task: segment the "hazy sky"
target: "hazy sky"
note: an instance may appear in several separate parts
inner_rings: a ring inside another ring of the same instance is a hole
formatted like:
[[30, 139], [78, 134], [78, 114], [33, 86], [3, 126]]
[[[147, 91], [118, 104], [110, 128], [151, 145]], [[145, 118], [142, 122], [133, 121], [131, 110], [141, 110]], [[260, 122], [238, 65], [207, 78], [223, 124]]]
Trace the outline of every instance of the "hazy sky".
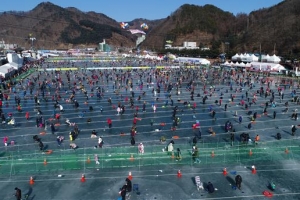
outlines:
[[[225, 11], [228, 11], [234, 14], [242, 12], [247, 14], [252, 11], [273, 6], [283, 1], [284, 0], [184, 0], [143, 0], [141, 1], [135, 0], [64, 0], [51, 0], [52, 3], [62, 7], [74, 7], [82, 11], [94, 11], [98, 13], [102, 13], [119, 22], [123, 22], [130, 21], [137, 18], [142, 18], [151, 20], [165, 18], [177, 9], [184, 4], [192, 4], [202, 6], [206, 4], [211, 4]], [[7, 11], [29, 11], [44, 1], [36, 0], [26, 0], [21, 1], [6, 1], [1, 5], [0, 12]]]

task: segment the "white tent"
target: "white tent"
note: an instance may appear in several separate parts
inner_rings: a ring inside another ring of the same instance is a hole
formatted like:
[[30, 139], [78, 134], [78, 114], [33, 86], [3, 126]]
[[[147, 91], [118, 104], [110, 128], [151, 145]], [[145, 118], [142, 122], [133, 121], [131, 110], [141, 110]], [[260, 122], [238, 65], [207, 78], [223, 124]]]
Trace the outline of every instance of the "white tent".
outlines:
[[22, 67], [23, 65], [23, 57], [22, 57], [19, 55], [15, 53], [8, 53], [7, 56], [8, 61], [12, 66], [13, 67], [16, 69], [18, 69]]
[[7, 64], [0, 66], [0, 75], [4, 77], [6, 77], [14, 71], [15, 69], [12, 67], [11, 66], [8, 62]]
[[271, 55], [269, 59], [268, 62], [279, 63], [281, 60], [279, 57], [274, 54], [272, 57]]
[[250, 66], [251, 68], [251, 63], [247, 63], [246, 65], [245, 63], [245, 67], [249, 68]]
[[211, 64], [209, 60], [201, 58], [185, 57], [178, 57], [174, 60], [177, 62], [184, 63], [193, 63], [203, 65], [209, 65]]
[[251, 56], [251, 61], [249, 62], [257, 62], [259, 58], [253, 54]]
[[209, 60], [205, 59], [200, 59], [201, 66], [202, 65], [210, 65], [211, 63]]
[[235, 67], [243, 67], [241, 68], [245, 67], [245, 64], [243, 62], [239, 63], [238, 62], [232, 65]]
[[268, 62], [268, 61], [270, 58], [269, 54], [265, 55], [261, 55], [263, 56], [261, 58], [262, 62]]
[[242, 62], [252, 62], [250, 60], [251, 58], [249, 54], [244, 54], [241, 58]]
[[231, 60], [236, 61], [241, 57], [236, 53], [234, 56], [232, 56]]
[[240, 54], [234, 54], [236, 55], [232, 56], [231, 60], [234, 61], [250, 62], [253, 62], [258, 61], [258, 57], [253, 54], [249, 54], [245, 53], [246, 54], [242, 54], [238, 55]]
[[245, 67], [245, 65], [242, 61], [239, 65], [241, 67]]
[[281, 71], [286, 69], [281, 65], [277, 63], [273, 63], [257, 62], [252, 62], [250, 63], [251, 65], [250, 70], [253, 71], [257, 71], [259, 70], [267, 72], [267, 71], [272, 72], [281, 72]]

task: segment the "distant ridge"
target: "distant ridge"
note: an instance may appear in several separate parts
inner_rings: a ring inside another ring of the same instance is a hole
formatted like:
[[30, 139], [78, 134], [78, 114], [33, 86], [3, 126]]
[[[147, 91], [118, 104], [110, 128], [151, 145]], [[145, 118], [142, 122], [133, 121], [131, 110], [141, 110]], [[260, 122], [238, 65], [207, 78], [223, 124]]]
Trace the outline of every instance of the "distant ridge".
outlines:
[[[163, 49], [166, 41], [171, 40], [174, 46], [182, 46], [184, 41], [192, 41], [197, 43], [200, 47], [208, 47], [212, 49], [216, 49], [220, 52], [259, 52], [260, 45], [264, 53], [274, 54], [274, 48], [276, 54], [287, 55], [300, 55], [300, 0], [286, 0], [274, 6], [251, 12], [249, 15], [241, 13], [235, 16], [232, 13], [226, 12], [212, 5], [200, 6], [185, 4], [180, 7], [164, 19], [154, 20], [149, 20], [140, 18], [129, 22], [131, 28], [140, 29], [141, 23], [147, 23], [149, 27], [146, 39], [139, 48], [158, 50]], [[72, 48], [75, 46], [95, 46], [106, 38], [106, 42], [113, 46], [120, 47], [127, 47], [131, 48], [135, 46], [136, 37], [120, 27], [120, 23], [102, 13], [91, 12], [83, 12], [78, 9], [73, 7], [63, 8], [47, 1], [39, 4], [33, 9], [27, 12], [20, 12], [8, 11], [0, 14], [0, 24], [1, 26], [0, 35], [6, 42], [13, 43], [17, 43], [21, 46], [30, 47], [29, 34], [37, 38], [34, 45], [38, 48]]]

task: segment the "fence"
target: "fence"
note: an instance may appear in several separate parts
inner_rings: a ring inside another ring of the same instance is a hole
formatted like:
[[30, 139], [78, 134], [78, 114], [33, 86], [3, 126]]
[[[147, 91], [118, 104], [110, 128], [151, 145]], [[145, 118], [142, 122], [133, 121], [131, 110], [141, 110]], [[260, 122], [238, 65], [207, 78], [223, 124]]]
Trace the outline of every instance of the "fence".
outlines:
[[[267, 161], [294, 160], [300, 159], [300, 150], [298, 140], [281, 140], [279, 141], [266, 142], [255, 144], [249, 144], [235, 143], [233, 147], [224, 142], [214, 143], [198, 143], [197, 146], [199, 150], [199, 156], [196, 162], [192, 159], [191, 152], [192, 148], [190, 144], [175, 145], [175, 156], [173, 152], [162, 151], [166, 146], [166, 144], [159, 145], [145, 146], [145, 154], [139, 154], [137, 146], [133, 147], [107, 147], [99, 149], [81, 147], [75, 150], [67, 148], [67, 146], [62, 146], [61, 150], [48, 150], [43, 152], [39, 151], [29, 151], [23, 150], [17, 146], [4, 148], [0, 154], [0, 174], [13, 175], [31, 173], [40, 173], [53, 172], [67, 170], [81, 170], [88, 169], [134, 167], [150, 166], [173, 165], [211, 165], [218, 164], [224, 166], [228, 164], [246, 164], [253, 165], [261, 163], [267, 164]], [[181, 148], [182, 158], [176, 161], [176, 149]], [[98, 155], [100, 164], [96, 164], [93, 156]], [[14, 148], [13, 150], [9, 148]]]

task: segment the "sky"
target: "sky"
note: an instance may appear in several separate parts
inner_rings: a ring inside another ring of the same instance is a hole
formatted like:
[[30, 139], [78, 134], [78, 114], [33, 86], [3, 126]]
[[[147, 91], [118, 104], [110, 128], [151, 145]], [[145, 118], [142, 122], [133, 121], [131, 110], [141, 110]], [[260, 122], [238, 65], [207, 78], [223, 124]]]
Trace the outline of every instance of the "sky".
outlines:
[[[69, 7], [74, 7], [84, 12], [93, 11], [104, 14], [109, 17], [119, 22], [126, 22], [131, 21], [137, 18], [142, 18], [150, 20], [165, 18], [178, 9], [182, 4], [190, 4], [202, 6], [208, 4], [213, 5], [225, 11], [231, 12], [236, 15], [238, 13], [244, 13], [248, 14], [252, 11], [273, 6], [283, 1], [284, 0], [84, 0], [50, 0], [47, 1], [64, 8]], [[30, 0], [24, 1], [7, 1], [1, 5], [0, 12], [9, 11], [29, 11], [35, 7], [40, 3], [46, 1], [36, 0]]]

